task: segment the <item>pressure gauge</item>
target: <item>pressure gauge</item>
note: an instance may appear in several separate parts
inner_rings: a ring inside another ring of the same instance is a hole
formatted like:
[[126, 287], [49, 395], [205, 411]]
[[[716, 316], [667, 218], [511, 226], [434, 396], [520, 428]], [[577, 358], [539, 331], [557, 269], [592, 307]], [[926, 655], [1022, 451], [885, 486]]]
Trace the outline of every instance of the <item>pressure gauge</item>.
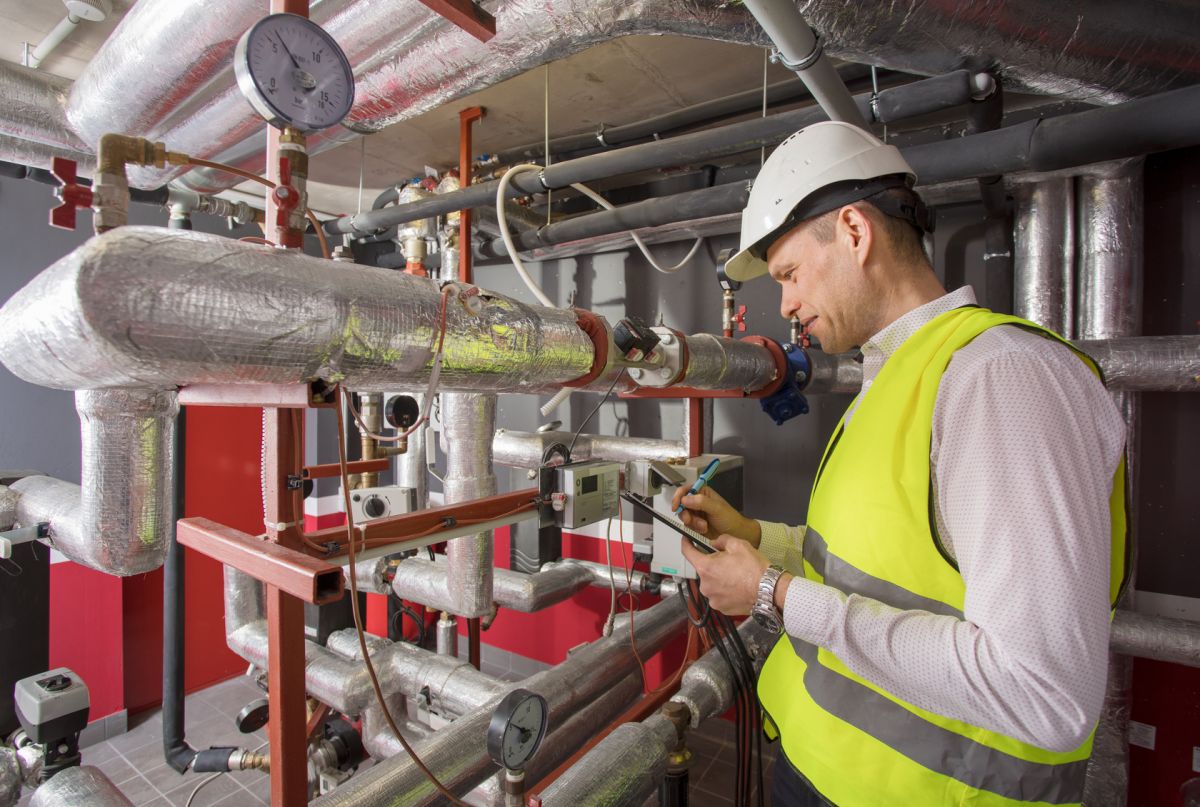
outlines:
[[244, 34], [236, 46], [234, 67], [239, 87], [256, 111], [275, 127], [291, 127], [303, 133], [310, 133], [339, 124], [350, 111], [354, 98], [354, 81], [349, 61], [339, 46], [319, 25], [304, 17], [287, 12], [265, 16]]
[[499, 704], [493, 714], [487, 733], [487, 749], [493, 761], [508, 770], [521, 770], [534, 754], [546, 732], [548, 724], [548, 708], [546, 700], [541, 696], [523, 689], [516, 689], [509, 693]]

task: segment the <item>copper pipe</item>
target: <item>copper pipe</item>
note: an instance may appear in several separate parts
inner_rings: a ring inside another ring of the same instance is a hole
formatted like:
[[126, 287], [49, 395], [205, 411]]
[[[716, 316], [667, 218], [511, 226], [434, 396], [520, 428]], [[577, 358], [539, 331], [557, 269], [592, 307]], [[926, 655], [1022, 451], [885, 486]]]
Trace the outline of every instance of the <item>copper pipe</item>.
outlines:
[[[485, 116], [485, 110], [481, 107], [471, 107], [460, 111], [460, 142], [459, 169], [460, 187], [465, 188], [471, 184], [472, 146], [472, 124]], [[472, 284], [471, 209], [465, 209], [460, 212], [459, 231], [460, 260], [459, 269], [459, 280], [464, 283]]]

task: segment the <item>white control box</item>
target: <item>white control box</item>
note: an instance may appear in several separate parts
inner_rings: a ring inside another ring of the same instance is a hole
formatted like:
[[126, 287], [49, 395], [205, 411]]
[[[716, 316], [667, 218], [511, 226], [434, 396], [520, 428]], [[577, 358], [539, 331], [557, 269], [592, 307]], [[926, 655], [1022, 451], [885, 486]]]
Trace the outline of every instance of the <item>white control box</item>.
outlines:
[[413, 488], [398, 486], [381, 486], [379, 487], [352, 489], [350, 495], [353, 519], [356, 524], [396, 515], [412, 512], [415, 508], [415, 492]]
[[[682, 477], [684, 485], [691, 486], [710, 462], [714, 459], [720, 459], [720, 463], [709, 485], [735, 508], [740, 511], [743, 505], [743, 457], [735, 455], [715, 454], [703, 454], [687, 460], [681, 464], [670, 466]], [[680, 546], [681, 535], [666, 525], [655, 520], [653, 524], [651, 571], [663, 575], [693, 579], [697, 576], [694, 568], [683, 556]], [[671, 502], [677, 488], [664, 484], [653, 500], [653, 506], [662, 513], [673, 513]]]
[[556, 470], [556, 489], [554, 507], [556, 524], [565, 529], [574, 529], [618, 516], [620, 466], [617, 462], [587, 461], [560, 466]]

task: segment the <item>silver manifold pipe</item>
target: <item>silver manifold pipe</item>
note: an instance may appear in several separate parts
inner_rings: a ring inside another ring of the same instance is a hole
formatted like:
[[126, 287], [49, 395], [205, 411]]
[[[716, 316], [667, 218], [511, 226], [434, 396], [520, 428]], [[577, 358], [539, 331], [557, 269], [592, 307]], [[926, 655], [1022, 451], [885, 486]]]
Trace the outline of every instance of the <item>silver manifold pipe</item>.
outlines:
[[[504, 569], [493, 569], [493, 595], [496, 606], [526, 613], [534, 613], [569, 599], [577, 592], [589, 587], [609, 588], [613, 584], [623, 593], [631, 584], [634, 593], [648, 592], [655, 587], [644, 572], [635, 571], [628, 585], [623, 569], [615, 569], [611, 582], [606, 564], [571, 559], [545, 564], [538, 572], [530, 574]], [[449, 562], [441, 558], [433, 562], [419, 558], [408, 558], [396, 566], [390, 590], [402, 599], [415, 601], [435, 610], [447, 610], [453, 600], [448, 588]], [[656, 592], [666, 597], [677, 593], [674, 579], [665, 578], [658, 582]]]
[[[544, 807], [570, 807], [583, 804], [640, 805], [655, 792], [667, 769], [668, 754], [674, 749], [680, 729], [695, 728], [703, 722], [728, 710], [733, 705], [734, 691], [730, 668], [715, 647], [689, 667], [682, 676], [679, 691], [669, 700], [684, 707], [687, 726], [678, 726], [661, 710], [639, 723], [625, 723], [599, 743], [540, 794]], [[769, 635], [752, 620], [746, 620], [739, 628], [743, 641], [759, 666], [764, 661], [776, 637]]]
[[133, 803], [117, 788], [98, 767], [84, 765], [63, 770], [35, 790], [29, 803], [30, 807], [79, 807], [83, 805], [90, 807], [133, 807]]
[[[453, 657], [441, 656], [405, 643], [395, 643], [376, 637], [368, 637], [368, 646], [384, 695], [415, 697], [426, 687], [433, 702], [452, 714], [468, 712], [497, 695], [507, 684], [478, 671], [466, 662]], [[347, 715], [359, 715], [375, 704], [375, 698], [356, 638], [351, 631], [334, 633], [325, 646], [306, 640], [305, 682], [310, 695]], [[225, 573], [226, 638], [229, 648], [248, 662], [264, 669], [268, 668], [266, 621], [261, 583], [244, 574], [226, 566]]]
[[[550, 725], [558, 725], [616, 686], [638, 669], [627, 629], [623, 623], [608, 637], [599, 639], [572, 652], [563, 663], [523, 680], [518, 686], [544, 696], [550, 708]], [[497, 770], [486, 752], [486, 734], [497, 698], [480, 708], [459, 718], [413, 749], [422, 761], [451, 791], [463, 796]], [[344, 804], [359, 807], [379, 807], [401, 803], [409, 807], [438, 803], [440, 798], [421, 770], [406, 756], [396, 756], [379, 763], [313, 803], [315, 807], [339, 807]], [[644, 657], [654, 653], [683, 630], [686, 618], [682, 603], [675, 597], [636, 614], [634, 628], [638, 650]]]

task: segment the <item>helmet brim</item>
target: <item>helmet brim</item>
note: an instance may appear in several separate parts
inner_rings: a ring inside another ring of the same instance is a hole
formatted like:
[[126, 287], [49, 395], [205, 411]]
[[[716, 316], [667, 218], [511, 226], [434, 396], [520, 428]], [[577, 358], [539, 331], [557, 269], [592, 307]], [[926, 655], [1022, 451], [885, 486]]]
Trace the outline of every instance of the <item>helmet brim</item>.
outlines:
[[727, 261], [725, 267], [725, 274], [729, 279], [740, 282], [744, 282], [755, 278], [767, 273], [768, 269], [767, 263], [753, 254], [753, 248], [748, 248], [738, 252]]

